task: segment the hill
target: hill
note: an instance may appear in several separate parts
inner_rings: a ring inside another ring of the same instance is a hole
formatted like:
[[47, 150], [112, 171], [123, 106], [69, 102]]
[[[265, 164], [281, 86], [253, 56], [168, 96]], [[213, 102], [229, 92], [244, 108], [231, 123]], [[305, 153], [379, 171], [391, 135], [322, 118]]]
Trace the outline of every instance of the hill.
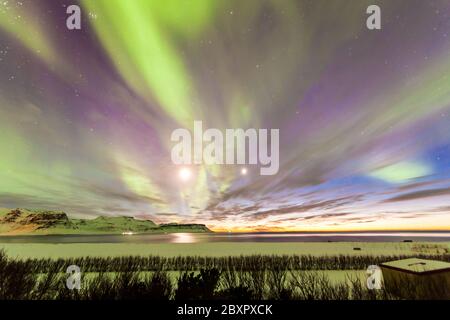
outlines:
[[53, 211], [26, 209], [0, 209], [0, 235], [40, 235], [63, 234], [111, 234], [134, 233], [165, 233], [188, 232], [211, 232], [206, 226], [201, 224], [172, 224], [158, 225], [150, 220], [139, 220], [132, 217], [99, 217], [90, 220], [86, 219], [73, 219], [68, 217], [67, 214], [61, 211]]

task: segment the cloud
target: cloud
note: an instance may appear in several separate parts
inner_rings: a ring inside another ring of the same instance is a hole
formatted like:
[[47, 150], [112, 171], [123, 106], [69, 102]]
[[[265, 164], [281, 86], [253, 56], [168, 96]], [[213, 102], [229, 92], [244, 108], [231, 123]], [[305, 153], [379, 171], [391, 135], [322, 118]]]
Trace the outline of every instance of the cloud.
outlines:
[[417, 191], [393, 197], [384, 201], [385, 202], [394, 202], [405, 201], [414, 200], [432, 197], [450, 195], [450, 188], [439, 188], [441, 189], [437, 189], [425, 190]]

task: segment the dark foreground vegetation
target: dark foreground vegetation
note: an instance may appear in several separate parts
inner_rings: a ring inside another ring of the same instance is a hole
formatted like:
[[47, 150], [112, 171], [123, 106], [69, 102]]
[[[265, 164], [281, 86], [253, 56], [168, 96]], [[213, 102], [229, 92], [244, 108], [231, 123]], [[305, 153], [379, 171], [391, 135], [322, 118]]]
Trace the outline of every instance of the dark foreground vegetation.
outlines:
[[[54, 259], [28, 259], [13, 262], [34, 273], [45, 273], [51, 270], [65, 272], [68, 265], [78, 265], [83, 272], [129, 272], [134, 271], [138, 272], [147, 271], [197, 271], [201, 269], [211, 269], [245, 271], [261, 271], [277, 268], [285, 270], [366, 270], [369, 265], [377, 265], [383, 262], [411, 258], [411, 255], [394, 255], [372, 256], [368, 255], [354, 256], [341, 255], [337, 256], [284, 255], [253, 255], [249, 256], [232, 256], [224, 257], [190, 256], [167, 257], [157, 256], [138, 256], [97, 258], [93, 257]], [[450, 254], [434, 255], [426, 255], [420, 254], [413, 256], [419, 258], [445, 261], [450, 262]]]
[[[87, 258], [53, 260], [45, 259], [13, 260], [0, 251], [0, 299], [68, 299], [85, 300], [114, 299], [209, 300], [220, 299], [233, 300], [288, 299], [303, 300], [341, 300], [354, 299], [358, 300], [387, 299], [450, 299], [450, 288], [441, 285], [432, 287], [413, 285], [406, 279], [398, 283], [395, 287], [408, 288], [400, 293], [383, 290], [369, 290], [363, 280], [351, 273], [347, 275], [346, 281], [332, 281], [323, 270], [366, 270], [367, 266], [391, 260], [407, 258], [407, 256], [386, 256], [382, 257], [354, 256], [321, 257], [303, 256], [250, 256], [215, 258], [211, 257], [182, 257], [166, 258], [153, 256], [149, 257]], [[67, 277], [66, 270], [69, 265], [78, 265], [82, 271], [80, 290], [69, 290], [66, 285]], [[420, 257], [450, 261], [450, 255]]]

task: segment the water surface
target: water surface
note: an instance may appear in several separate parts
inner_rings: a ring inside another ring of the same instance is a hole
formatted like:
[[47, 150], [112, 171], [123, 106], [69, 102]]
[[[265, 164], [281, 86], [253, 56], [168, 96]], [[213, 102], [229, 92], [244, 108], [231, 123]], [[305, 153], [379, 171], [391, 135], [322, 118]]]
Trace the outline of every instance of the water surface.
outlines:
[[450, 242], [450, 232], [362, 232], [358, 233], [353, 233], [185, 233], [151, 234], [115, 235], [63, 235], [29, 236], [0, 236], [0, 243], [109, 243], [194, 243], [217, 242], [407, 242], [411, 241], [416, 242]]

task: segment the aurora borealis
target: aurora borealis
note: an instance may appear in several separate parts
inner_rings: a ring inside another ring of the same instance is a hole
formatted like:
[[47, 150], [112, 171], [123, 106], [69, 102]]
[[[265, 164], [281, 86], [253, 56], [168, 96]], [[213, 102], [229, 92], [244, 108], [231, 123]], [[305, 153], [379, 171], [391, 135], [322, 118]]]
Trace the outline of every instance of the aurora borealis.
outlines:
[[[450, 230], [450, 0], [339, 1], [335, 0], [294, 1], [284, 0], [140, 0], [26, 1], [0, 0], [0, 207], [17, 207], [62, 210], [73, 216], [123, 215], [151, 219], [157, 222], [199, 222], [217, 230]], [[178, 175], [179, 168], [170, 162], [171, 132], [180, 127], [191, 128], [195, 119], [212, 128], [280, 128], [280, 169], [276, 176], [261, 176], [257, 165], [246, 166], [245, 176], [240, 165], [192, 166], [192, 178], [181, 181]], [[66, 30], [66, 6], [78, 3], [82, 10], [82, 30]], [[376, 3], [382, 8], [382, 30], [366, 29], [366, 7]]]

